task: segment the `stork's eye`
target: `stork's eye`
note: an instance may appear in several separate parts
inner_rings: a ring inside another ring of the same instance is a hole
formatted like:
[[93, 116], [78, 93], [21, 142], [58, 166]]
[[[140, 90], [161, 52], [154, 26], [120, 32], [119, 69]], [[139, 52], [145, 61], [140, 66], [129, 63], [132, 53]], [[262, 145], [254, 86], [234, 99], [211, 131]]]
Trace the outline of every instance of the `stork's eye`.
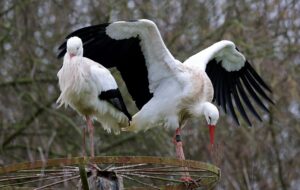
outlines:
[[211, 117], [209, 115], [208, 119], [209, 117], [209, 121], [211, 121]]
[[79, 50], [79, 47], [77, 47], [77, 50]]

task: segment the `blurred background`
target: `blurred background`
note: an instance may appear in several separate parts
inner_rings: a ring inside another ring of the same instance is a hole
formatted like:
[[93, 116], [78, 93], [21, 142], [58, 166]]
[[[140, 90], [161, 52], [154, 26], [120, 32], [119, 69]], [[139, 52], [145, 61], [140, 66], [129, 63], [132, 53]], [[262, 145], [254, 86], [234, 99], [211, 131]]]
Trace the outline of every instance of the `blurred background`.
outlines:
[[[251, 129], [244, 123], [238, 128], [231, 119], [222, 112], [216, 131], [216, 141], [219, 145], [218, 155], [213, 159], [207, 148], [209, 141], [208, 131], [204, 118], [189, 122], [182, 135], [187, 159], [213, 163], [222, 169], [222, 177], [216, 189], [300, 189], [300, 88], [300, 0], [228, 0], [216, 1], [194, 0], [151, 0], [147, 1], [131, 0], [126, 1], [108, 0], [76, 0], [72, 1], [54, 0], [2, 0], [0, 4], [0, 165], [44, 159], [81, 156], [81, 129], [85, 124], [84, 120], [74, 111], [69, 108], [57, 108], [56, 100], [59, 94], [58, 81], [56, 75], [62, 64], [56, 57], [58, 47], [68, 33], [81, 27], [112, 21], [145, 18], [153, 20], [157, 25], [167, 46], [175, 57], [182, 61], [217, 41], [225, 39], [234, 41], [258, 72], [273, 89], [273, 98], [277, 105], [270, 107], [271, 113], [263, 115], [264, 122], [256, 122], [252, 119], [254, 125]], [[108, 134], [103, 130], [100, 124], [96, 122], [96, 155], [126, 155], [175, 156], [175, 148], [171, 141], [174, 131], [161, 128], [154, 128], [144, 133], [124, 133], [120, 135]], [[123, 93], [127, 95], [126, 88], [117, 72], [112, 70], [120, 85]], [[126, 101], [131, 113], [138, 111], [128, 95]]]

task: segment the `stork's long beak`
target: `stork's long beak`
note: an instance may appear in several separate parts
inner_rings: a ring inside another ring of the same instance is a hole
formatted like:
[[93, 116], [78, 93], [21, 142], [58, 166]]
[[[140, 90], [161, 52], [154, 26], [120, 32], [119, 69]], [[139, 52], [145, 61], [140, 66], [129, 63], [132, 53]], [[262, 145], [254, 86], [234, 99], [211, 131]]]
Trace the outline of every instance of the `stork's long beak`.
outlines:
[[214, 139], [215, 125], [208, 125], [209, 129], [210, 137], [210, 142], [211, 146], [214, 145]]

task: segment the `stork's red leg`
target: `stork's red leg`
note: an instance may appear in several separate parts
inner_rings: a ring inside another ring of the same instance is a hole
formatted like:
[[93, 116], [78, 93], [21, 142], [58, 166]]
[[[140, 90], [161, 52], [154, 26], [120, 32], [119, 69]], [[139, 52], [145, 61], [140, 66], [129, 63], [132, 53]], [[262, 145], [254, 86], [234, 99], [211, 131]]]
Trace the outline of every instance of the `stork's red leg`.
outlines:
[[[89, 116], [86, 116], [86, 119], [89, 133], [90, 139], [90, 150], [91, 158], [94, 158], [95, 157], [94, 148], [94, 127], [92, 121]], [[96, 164], [92, 163], [92, 169], [91, 167], [92, 174], [93, 176], [97, 176], [97, 168]]]
[[[181, 139], [181, 130], [182, 129], [178, 128], [177, 127], [175, 135], [173, 140], [176, 146], [176, 155], [177, 159], [181, 160], [185, 160], [185, 157], [183, 149], [183, 145]], [[186, 167], [182, 169], [186, 170], [186, 172], [185, 171], [180, 179], [183, 181], [187, 182], [192, 181], [192, 179], [189, 174], [188, 170]]]
[[83, 127], [82, 134], [83, 132], [83, 139], [82, 148], [84, 158], [86, 155], [87, 157], [86, 150], [86, 127]]
[[94, 153], [94, 127], [92, 123], [92, 121], [89, 116], [86, 116], [86, 118], [88, 129], [89, 134], [90, 138], [90, 150], [91, 154], [90, 152], [92, 158], [94, 158], [95, 154]]
[[177, 127], [174, 139], [174, 142], [176, 146], [176, 154], [177, 158], [181, 160], [185, 160], [185, 157], [182, 144], [181, 137], [181, 130], [182, 129], [178, 128]]

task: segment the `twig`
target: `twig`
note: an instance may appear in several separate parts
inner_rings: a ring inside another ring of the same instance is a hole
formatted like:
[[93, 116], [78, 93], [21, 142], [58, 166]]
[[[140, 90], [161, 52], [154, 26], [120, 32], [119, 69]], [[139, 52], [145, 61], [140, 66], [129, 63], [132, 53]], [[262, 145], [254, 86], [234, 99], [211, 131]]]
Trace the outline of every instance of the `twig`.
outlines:
[[182, 181], [178, 180], [171, 179], [158, 177], [155, 177], [147, 175], [142, 175], [130, 173], [126, 173], [126, 175], [136, 176], [137, 177], [144, 178], [157, 179], [155, 180], [167, 181], [171, 182], [182, 183]]
[[117, 141], [116, 141], [110, 145], [106, 147], [100, 149], [99, 151], [101, 152], [105, 152], [118, 146], [123, 144], [124, 142], [132, 140], [136, 138], [137, 134], [132, 134], [124, 138]]
[[[124, 171], [139, 171], [140, 169], [141, 171], [146, 171], [147, 170], [147, 171], [158, 170], [158, 169], [170, 169], [170, 168], [178, 168], [178, 166], [164, 166], [164, 167], [138, 168], [138, 169], [129, 169], [129, 170], [124, 170]], [[123, 171], [123, 170], [122, 170], [123, 168], [122, 167], [119, 167], [120, 168], [116, 167], [117, 169], [114, 169], [115, 171], [119, 172], [119, 171]], [[147, 164], [144, 164], [144, 165], [147, 165]], [[119, 168], [121, 169], [121, 170], [119, 170]]]
[[[109, 167], [109, 171], [115, 170], [113, 171], [120, 171], [117, 169], [122, 169], [135, 167], [144, 166], [148, 164], [135, 164], [137, 165], [133, 165], [123, 166], [110, 168]], [[124, 170], [127, 171], [129, 170]]]
[[[169, 173], [169, 174], [157, 172], [133, 172], [129, 173], [121, 173], [125, 175], [129, 174], [127, 175], [134, 174], [140, 174], [144, 175], [142, 174], [153, 175], [168, 176], [182, 176], [182, 174], [174, 173]], [[191, 177], [200, 177], [197, 175], [188, 175]], [[211, 176], [209, 177], [213, 177], [215, 176]]]
[[22, 185], [30, 183], [38, 182], [42, 180], [48, 180], [60, 178], [65, 177], [65, 175], [61, 175], [63, 176], [52, 176], [50, 177], [37, 179], [29, 181], [24, 182], [14, 183], [6, 185], [4, 185], [0, 186], [2, 189], [2, 187], [13, 186], [18, 185]]
[[[28, 119], [23, 122], [21, 122], [15, 126], [18, 126], [16, 131], [10, 135], [3, 141], [2, 148], [6, 147], [11, 141], [25, 130], [35, 119], [43, 113], [44, 113], [45, 109], [44, 107], [49, 107], [50, 107], [57, 98], [58, 97], [55, 97], [52, 99], [43, 107], [39, 107], [36, 112], [32, 114], [32, 116], [28, 118]], [[16, 127], [11, 127], [14, 128]]]
[[33, 189], [35, 190], [38, 190], [53, 186], [58, 184], [72, 180], [78, 178], [80, 178], [79, 174], [78, 176], [77, 176], [70, 178], [62, 180], [61, 181], [52, 183], [38, 188]]
[[123, 175], [120, 175], [123, 177], [136, 182], [146, 186], [150, 187], [154, 189], [158, 189], [158, 190], [161, 188], [148, 184], [133, 178]]
[[5, 87], [19, 85], [24, 85], [34, 83], [36, 82], [41, 83], [46, 83], [44, 82], [51, 83], [56, 83], [57, 81], [57, 79], [53, 78], [42, 78], [38, 79], [26, 78], [22, 78], [18, 79], [11, 81], [4, 82], [0, 83], [0, 87]]

